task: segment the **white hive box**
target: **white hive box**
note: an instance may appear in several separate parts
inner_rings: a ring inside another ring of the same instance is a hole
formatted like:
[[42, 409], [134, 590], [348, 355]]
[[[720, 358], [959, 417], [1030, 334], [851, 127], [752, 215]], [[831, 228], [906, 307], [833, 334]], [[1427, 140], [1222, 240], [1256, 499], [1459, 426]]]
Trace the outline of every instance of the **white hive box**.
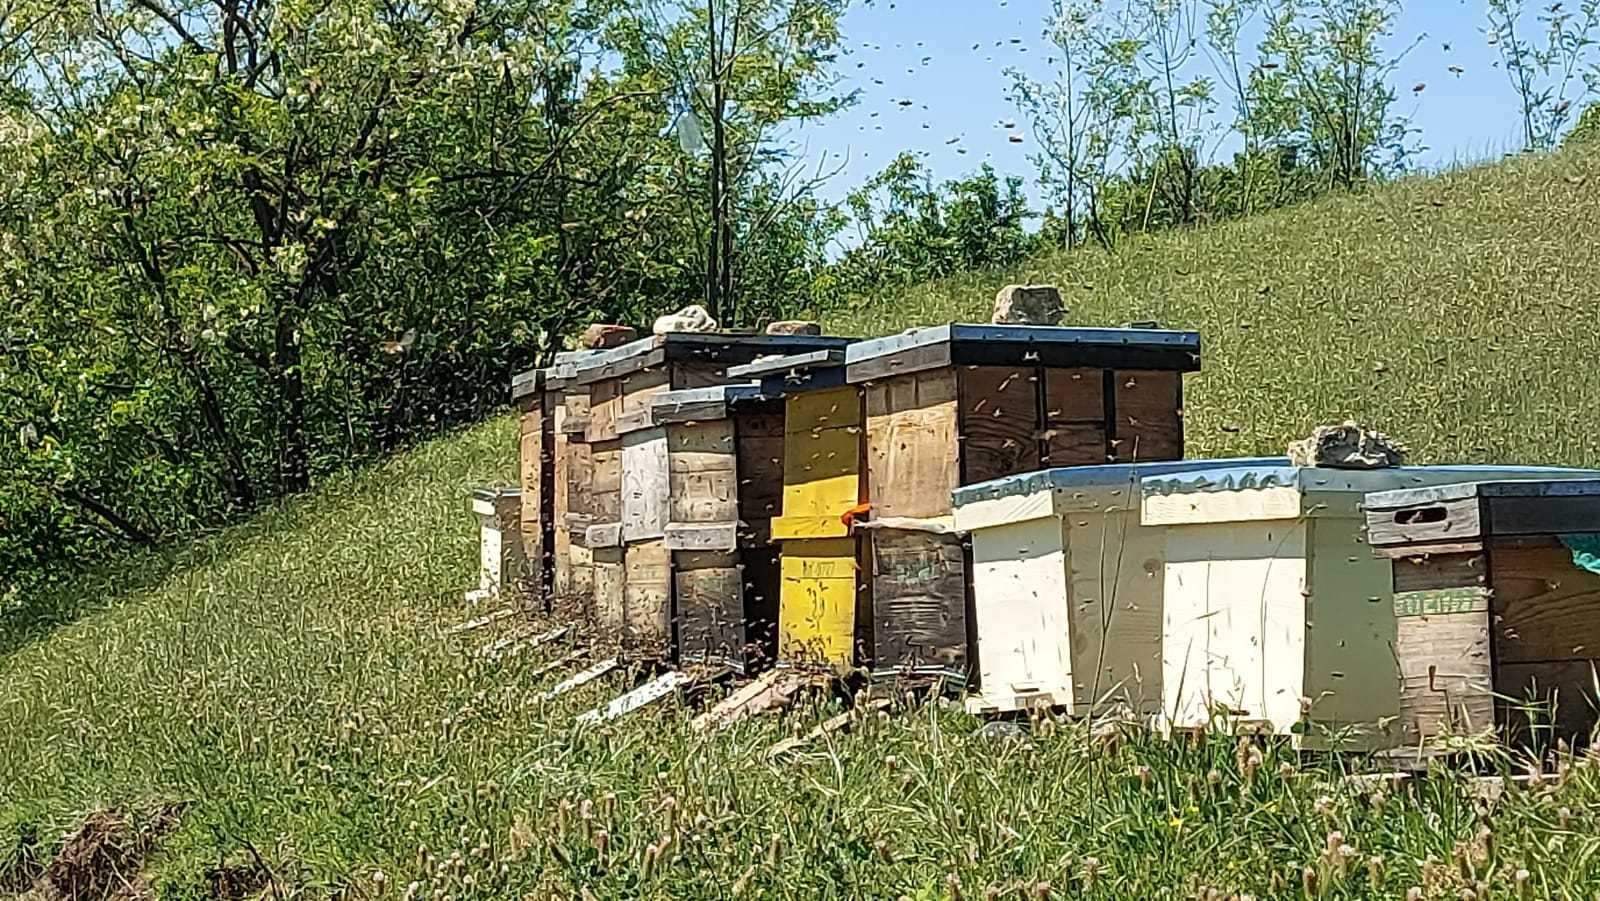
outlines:
[[467, 593], [467, 601], [493, 600], [515, 584], [524, 572], [526, 559], [519, 531], [521, 515], [521, 491], [515, 488], [480, 488], [473, 491], [471, 507], [480, 518], [480, 563], [478, 588]]
[[[1365, 493], [1481, 480], [1593, 478], [1591, 471], [1522, 467], [1474, 466], [1401, 467], [1369, 471], [1240, 465], [1143, 478], [1141, 525], [1165, 528], [1162, 717], [1169, 726], [1182, 729], [1224, 724], [1295, 737], [1297, 745], [1309, 748], [1386, 749], [1398, 743], [1399, 675], [1395, 652], [1392, 565], [1367, 547], [1361, 504]], [[1309, 714], [1302, 717], [1302, 698], [1311, 701]]]
[[1055, 468], [957, 489], [954, 494], [956, 528], [971, 535], [973, 608], [979, 680], [966, 705], [973, 713], [1001, 713], [1048, 706], [1083, 715], [1102, 705], [1125, 705], [1144, 714], [1156, 714], [1161, 704], [1161, 649], [1164, 528], [1140, 526], [1141, 478], [1231, 465], [1283, 466], [1285, 459], [1182, 461]]

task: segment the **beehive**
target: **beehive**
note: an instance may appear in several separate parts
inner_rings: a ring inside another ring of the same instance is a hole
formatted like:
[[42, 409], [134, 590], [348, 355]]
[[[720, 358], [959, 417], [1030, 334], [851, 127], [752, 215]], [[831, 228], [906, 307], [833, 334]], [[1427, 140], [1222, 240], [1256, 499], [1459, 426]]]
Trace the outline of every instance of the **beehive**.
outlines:
[[593, 474], [589, 501], [591, 521], [585, 533], [594, 568], [594, 604], [600, 641], [619, 644], [626, 656], [665, 660], [672, 656], [674, 636], [671, 553], [665, 542], [671, 499], [665, 426], [652, 422], [652, 403], [663, 392], [718, 386], [729, 382], [728, 368], [764, 355], [841, 346], [847, 339], [812, 336], [779, 336], [718, 333], [671, 333], [647, 338], [594, 354], [578, 365], [574, 382], [588, 388], [590, 406], [584, 437], [589, 446]]
[[471, 502], [472, 511], [479, 516], [479, 541], [480, 555], [478, 587], [466, 594], [470, 602], [493, 600], [514, 589], [525, 568], [524, 554], [521, 538], [521, 505], [520, 490], [515, 488], [480, 488], [473, 491]]
[[545, 388], [547, 370], [535, 369], [515, 376], [512, 383], [512, 400], [518, 411], [520, 510], [520, 531], [525, 571], [519, 580], [522, 591], [541, 607], [547, 603], [554, 589], [554, 562], [553, 503], [555, 406]]
[[1391, 749], [1401, 739], [1395, 723], [1400, 711], [1392, 566], [1368, 547], [1360, 504], [1369, 492], [1493, 479], [1580, 478], [1585, 471], [1487, 466], [1404, 467], [1359, 471], [1247, 464], [1142, 479], [1141, 526], [1165, 526], [1162, 717], [1177, 728], [1207, 727], [1220, 721], [1292, 737], [1303, 748]]
[[969, 670], [966, 551], [953, 527], [952, 492], [962, 486], [1051, 467], [1178, 459], [1183, 455], [1182, 375], [1199, 368], [1200, 336], [1182, 331], [952, 324], [854, 344], [846, 352], [845, 381], [861, 390], [864, 399], [866, 500], [870, 505], [870, 540], [865, 555], [871, 571], [873, 669], [879, 673], [941, 673], [963, 678]]
[[1395, 649], [1399, 670], [1399, 739], [1403, 748], [1426, 748], [1444, 733], [1459, 735], [1493, 728], [1513, 746], [1538, 741], [1547, 747], [1558, 737], [1580, 747], [1590, 740], [1596, 720], [1596, 671], [1600, 666], [1600, 561], [1592, 555], [1600, 549], [1600, 481], [1528, 480], [1480, 482], [1368, 494], [1365, 504], [1369, 541], [1376, 552], [1393, 561]]
[[[971, 536], [973, 611], [979, 678], [966, 706], [973, 713], [1001, 713], [1048, 707], [1079, 715], [1118, 705], [1142, 714], [1158, 713], [1161, 701], [1164, 526], [1141, 526], [1140, 481], [1144, 477], [1215, 468], [1227, 461], [1181, 461], [1058, 468], [990, 481], [954, 491], [955, 527]], [[1233, 462], [1264, 466], [1288, 464], [1283, 458]]]
[[670, 556], [678, 658], [681, 662], [722, 664], [749, 673], [770, 664], [775, 656], [774, 634], [778, 599], [777, 554], [770, 541], [770, 521], [777, 508], [783, 456], [781, 402], [763, 398], [754, 384], [662, 392], [652, 402], [653, 423], [665, 431], [669, 504], [663, 543]]

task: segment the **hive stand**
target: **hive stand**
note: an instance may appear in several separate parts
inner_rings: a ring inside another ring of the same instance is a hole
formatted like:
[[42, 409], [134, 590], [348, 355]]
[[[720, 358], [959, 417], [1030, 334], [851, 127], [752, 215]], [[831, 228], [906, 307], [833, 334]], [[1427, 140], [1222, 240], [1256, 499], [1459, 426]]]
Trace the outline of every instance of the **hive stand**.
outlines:
[[1043, 468], [1181, 458], [1183, 452], [1182, 375], [1200, 366], [1200, 339], [1196, 333], [1155, 329], [1113, 329], [951, 324], [853, 344], [846, 352], [845, 380], [864, 395], [866, 499], [871, 506], [866, 556], [871, 575], [873, 668], [875, 674], [937, 674], [965, 680], [972, 665], [967, 596], [969, 552], [954, 529], [952, 492], [960, 487]]
[[1440, 466], [1355, 470], [1267, 466], [1252, 463], [1142, 479], [1141, 527], [1165, 527], [1162, 716], [1171, 728], [1204, 728], [1223, 723], [1289, 737], [1296, 746], [1309, 749], [1387, 750], [1400, 744], [1400, 697], [1393, 567], [1369, 548], [1361, 501], [1370, 492], [1488, 480], [1595, 478], [1594, 471], [1486, 466]]
[[586, 531], [586, 543], [593, 560], [593, 603], [599, 641], [616, 645], [627, 659], [670, 661], [674, 645], [672, 560], [665, 539], [672, 501], [665, 427], [652, 422], [652, 399], [664, 392], [728, 384], [727, 367], [748, 362], [759, 356], [842, 346], [848, 339], [813, 336], [779, 336], [720, 333], [671, 333], [650, 337], [595, 354], [578, 365], [574, 382], [589, 389], [589, 417], [583, 438], [591, 447], [592, 480], [587, 501], [592, 520]]
[[1511, 745], [1537, 744], [1548, 749], [1559, 737], [1579, 748], [1591, 739], [1596, 721], [1596, 670], [1600, 665], [1600, 575], [1594, 571], [1595, 534], [1600, 532], [1600, 481], [1529, 480], [1473, 483], [1369, 494], [1365, 506], [1369, 542], [1378, 554], [1392, 560], [1399, 686], [1400, 737], [1403, 748], [1426, 748], [1444, 732], [1459, 735], [1492, 727]]
[[[969, 535], [972, 548], [972, 609], [980, 669], [977, 689], [966, 699], [969, 712], [991, 715], [1051, 707], [1076, 716], [1119, 707], [1146, 716], [1158, 713], [1161, 705], [1164, 526], [1140, 526], [1140, 483], [1142, 478], [1219, 467], [1230, 461], [1175, 461], [1061, 468], [999, 479], [958, 489], [954, 494], [956, 527]], [[1286, 458], [1232, 462], [1264, 466], [1287, 466]]]
[[655, 396], [651, 404], [652, 422], [665, 432], [669, 504], [663, 543], [670, 554], [673, 605], [677, 627], [677, 659], [682, 663], [724, 665], [741, 674], [752, 674], [774, 661], [778, 597], [777, 553], [770, 542], [770, 522], [778, 507], [782, 482], [783, 402], [763, 397], [755, 384], [666, 391]]

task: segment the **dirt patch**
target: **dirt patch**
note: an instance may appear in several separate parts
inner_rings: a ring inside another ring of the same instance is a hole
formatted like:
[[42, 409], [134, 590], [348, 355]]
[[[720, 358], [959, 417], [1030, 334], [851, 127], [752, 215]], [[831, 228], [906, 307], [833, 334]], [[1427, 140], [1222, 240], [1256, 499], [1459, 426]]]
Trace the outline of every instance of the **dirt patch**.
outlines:
[[88, 814], [78, 827], [64, 836], [61, 845], [35, 886], [35, 895], [42, 901], [136, 901], [153, 897], [144, 870], [145, 861], [160, 839], [177, 827], [183, 805], [166, 805], [141, 818], [117, 809], [96, 810]]

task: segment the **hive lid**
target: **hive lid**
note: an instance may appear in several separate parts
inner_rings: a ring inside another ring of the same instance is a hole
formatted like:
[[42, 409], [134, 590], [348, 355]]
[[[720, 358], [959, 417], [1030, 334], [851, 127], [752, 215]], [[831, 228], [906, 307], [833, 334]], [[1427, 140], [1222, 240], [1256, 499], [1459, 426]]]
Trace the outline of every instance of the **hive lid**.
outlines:
[[1046, 326], [955, 324], [914, 329], [901, 334], [854, 343], [846, 351], [847, 379], [853, 383], [934, 368], [969, 365], [1003, 366], [1036, 365], [1057, 368], [1083, 367], [1109, 369], [1195, 371], [1200, 368], [1201, 339], [1197, 332], [1156, 329], [1055, 327]]
[[676, 361], [693, 361], [735, 365], [747, 363], [761, 356], [792, 353], [845, 346], [855, 339], [833, 336], [763, 335], [716, 332], [706, 333], [673, 332], [646, 337], [599, 353], [578, 365], [576, 375], [577, 384], [587, 384]]
[[730, 408], [741, 402], [758, 399], [762, 396], [760, 386], [755, 383], [735, 384], [661, 392], [652, 397], [650, 406], [651, 420], [655, 425], [724, 419], [730, 415]]
[[1286, 467], [1287, 458], [1236, 458], [1229, 459], [1164, 461], [1061, 467], [1001, 478], [955, 489], [953, 496], [958, 525], [965, 530], [1003, 525], [1041, 516], [1098, 509], [1115, 503], [1137, 508], [1141, 497], [1141, 480], [1147, 477], [1239, 466]]
[[1479, 542], [1486, 537], [1579, 534], [1600, 533], [1600, 478], [1569, 480], [1532, 479], [1504, 481], [1481, 481], [1367, 494], [1364, 504], [1369, 541], [1375, 548], [1424, 548], [1448, 543]]
[[544, 386], [547, 370], [541, 369], [533, 369], [514, 375], [511, 384], [511, 397], [513, 402], [519, 401], [540, 391]]
[[1407, 466], [1368, 470], [1280, 466], [1235, 465], [1141, 479], [1142, 507], [1141, 522], [1146, 525], [1175, 525], [1332, 516], [1357, 517], [1366, 494], [1485, 480], [1570, 480], [1600, 478], [1600, 471], [1562, 468], [1480, 465]]

